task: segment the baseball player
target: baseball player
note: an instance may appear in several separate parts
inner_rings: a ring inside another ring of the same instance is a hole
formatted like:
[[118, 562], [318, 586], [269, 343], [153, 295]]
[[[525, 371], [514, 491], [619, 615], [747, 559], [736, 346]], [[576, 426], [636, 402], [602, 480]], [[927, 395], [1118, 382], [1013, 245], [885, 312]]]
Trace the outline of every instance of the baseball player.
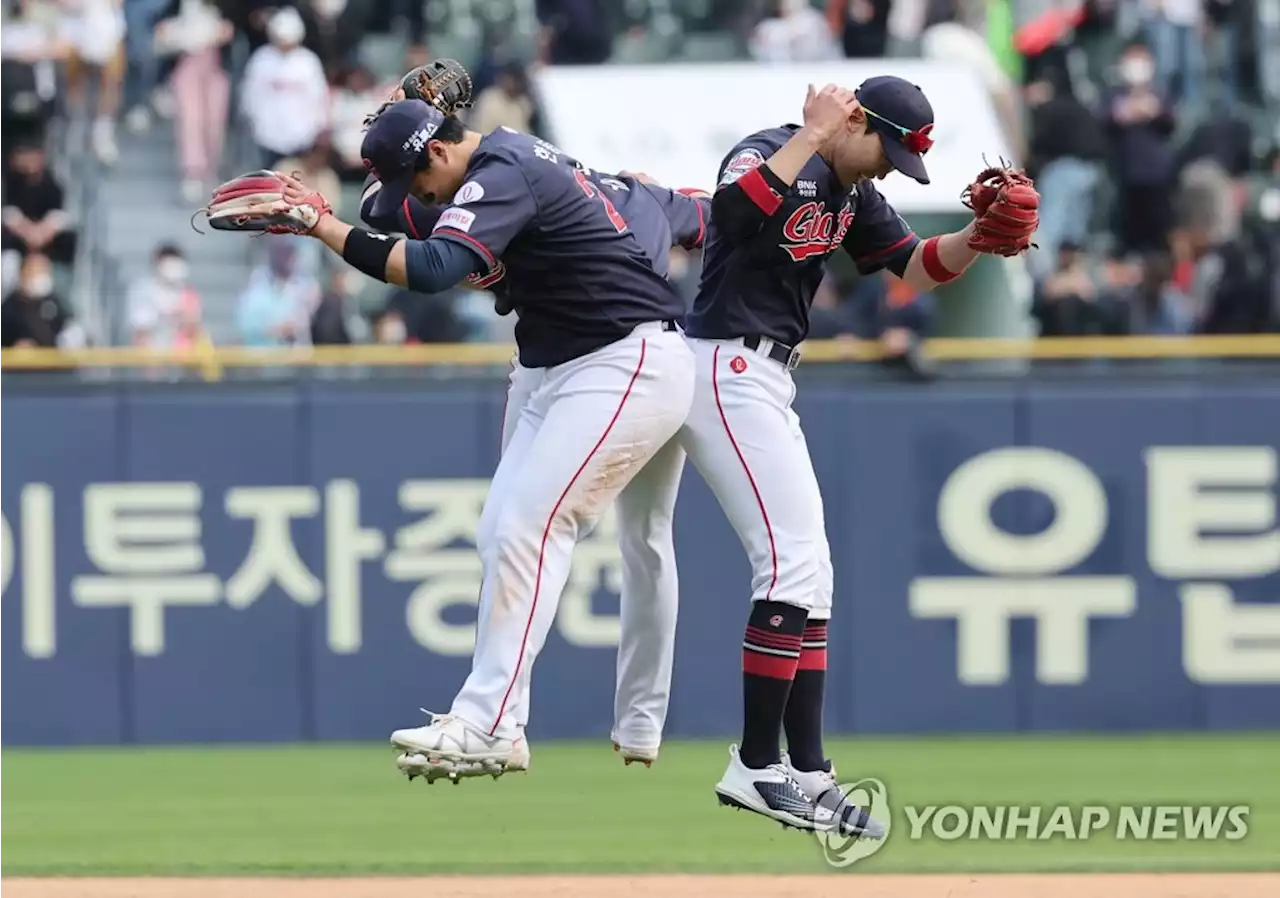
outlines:
[[[681, 436], [688, 454], [711, 487], [742, 542], [753, 569], [752, 602], [743, 645], [744, 726], [740, 744], [731, 747], [729, 765], [715, 789], [721, 802], [803, 829], [830, 822], [832, 812], [847, 832], [881, 838], [884, 826], [840, 797], [833, 766], [824, 754], [822, 724], [828, 622], [832, 609], [833, 574], [819, 487], [793, 402], [796, 387], [791, 376], [809, 326], [809, 309], [830, 253], [843, 248], [864, 275], [886, 268], [923, 292], [958, 278], [981, 253], [1015, 254], [1027, 248], [1036, 225], [1037, 196], [1028, 179], [999, 169], [986, 171], [966, 194], [978, 217], [961, 231], [921, 240], [873, 184], [896, 170], [921, 183], [929, 183], [924, 158], [932, 143], [933, 110], [920, 88], [897, 77], [875, 77], [853, 91], [830, 85], [806, 96], [802, 123], [764, 130], [742, 139], [722, 162], [713, 201], [699, 292], [685, 326], [697, 360], [697, 383], [691, 414]], [[779, 751], [784, 728], [789, 753]]]
[[516, 330], [520, 366], [543, 371], [542, 381], [524, 404], [490, 488], [498, 496], [483, 578], [473, 669], [447, 715], [434, 715], [429, 725], [393, 732], [392, 741], [427, 776], [501, 775], [519, 752], [521, 685], [549, 631], [569, 570], [573, 546], [628, 485], [644, 474], [665, 485], [664, 475], [649, 470], [676, 455], [669, 447], [687, 416], [693, 393], [693, 356], [676, 325], [686, 309], [611, 201], [576, 161], [546, 141], [503, 129], [483, 137], [417, 99], [397, 102], [378, 113], [367, 132], [361, 153], [381, 185], [371, 213], [386, 215], [412, 196], [426, 204], [447, 203], [426, 240], [396, 239], [347, 225], [333, 217], [324, 198], [275, 173], [255, 173], [222, 186], [207, 211], [211, 225], [224, 230], [262, 229], [310, 234], [367, 275], [430, 294], [473, 276], [479, 284], [502, 278], [520, 318]]
[[[678, 601], [678, 583], [672, 527], [679, 484], [686, 457], [678, 441], [672, 441], [622, 490], [617, 500], [622, 581], [620, 604], [620, 628], [612, 744], [625, 763], [639, 762], [650, 765], [658, 755], [669, 702]], [[659, 274], [666, 278], [671, 246], [700, 247], [709, 211], [709, 197], [699, 191], [676, 191], [641, 183], [628, 176], [611, 177], [594, 173], [588, 176], [609, 196]], [[528, 368], [516, 360], [511, 372], [502, 432], [502, 451], [505, 455], [523, 410], [547, 376], [546, 369]], [[503, 499], [495, 478], [482, 514], [476, 542], [483, 558], [493, 538], [492, 523]], [[516, 714], [522, 728], [529, 715], [527, 667], [520, 687]]]
[[[612, 744], [627, 765], [637, 761], [649, 766], [657, 757], [669, 702], [678, 598], [678, 585], [671, 525], [685, 454], [674, 442], [621, 492], [618, 499], [622, 577], [619, 649]], [[709, 211], [709, 195], [697, 189], [670, 190], [627, 174], [612, 176], [586, 171], [593, 184], [606, 193], [659, 273], [666, 277], [670, 247], [700, 248]], [[448, 115], [470, 102], [470, 77], [455, 60], [439, 60], [406, 74], [391, 101], [409, 96], [426, 100]], [[444, 207], [427, 206], [410, 196], [391, 212], [378, 216], [373, 210], [381, 184], [371, 174], [364, 187], [361, 218], [372, 227], [417, 237], [431, 232]], [[544, 370], [525, 367], [513, 361], [502, 430], [501, 449], [504, 454], [523, 409], [544, 378]], [[500, 494], [491, 489], [478, 527], [477, 544], [482, 560], [490, 558]], [[521, 731], [529, 716], [527, 666], [513, 702]], [[527, 741], [518, 737], [507, 771], [528, 769], [530, 759]], [[501, 280], [486, 279], [503, 315], [512, 312], [509, 293]], [[412, 779], [418, 769], [413, 755], [402, 755], [399, 763]]]

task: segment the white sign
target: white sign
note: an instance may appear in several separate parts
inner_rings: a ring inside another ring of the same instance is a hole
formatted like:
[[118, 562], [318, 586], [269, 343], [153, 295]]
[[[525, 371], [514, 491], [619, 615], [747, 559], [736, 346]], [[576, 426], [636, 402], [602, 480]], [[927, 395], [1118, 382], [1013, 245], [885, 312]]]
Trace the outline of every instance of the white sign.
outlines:
[[851, 88], [876, 75], [897, 75], [921, 87], [935, 109], [934, 145], [925, 158], [932, 184], [923, 186], [900, 174], [892, 174], [877, 186], [901, 212], [964, 212], [959, 194], [988, 163], [1016, 159], [1003, 135], [989, 96], [977, 73], [965, 68], [915, 60], [875, 59], [796, 65], [741, 64], [583, 67], [543, 67], [536, 80], [549, 125], [558, 143], [599, 171], [644, 171], [668, 187], [712, 187], [720, 165], [733, 146], [753, 132], [790, 123], [800, 124], [807, 86], [832, 83]]

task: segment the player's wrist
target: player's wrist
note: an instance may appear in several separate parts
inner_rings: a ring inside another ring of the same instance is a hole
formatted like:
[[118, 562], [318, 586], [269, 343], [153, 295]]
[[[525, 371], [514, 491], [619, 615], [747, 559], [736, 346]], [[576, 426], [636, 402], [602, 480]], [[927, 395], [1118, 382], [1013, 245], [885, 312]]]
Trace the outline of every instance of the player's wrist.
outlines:
[[796, 138], [808, 148], [813, 153], [819, 152], [829, 137], [823, 134], [820, 130], [806, 124], [796, 134]]
[[305, 232], [304, 236], [309, 236], [323, 241], [327, 235], [335, 234], [335, 227], [341, 227], [342, 223], [338, 220], [328, 208], [317, 209], [318, 219], [311, 229]]

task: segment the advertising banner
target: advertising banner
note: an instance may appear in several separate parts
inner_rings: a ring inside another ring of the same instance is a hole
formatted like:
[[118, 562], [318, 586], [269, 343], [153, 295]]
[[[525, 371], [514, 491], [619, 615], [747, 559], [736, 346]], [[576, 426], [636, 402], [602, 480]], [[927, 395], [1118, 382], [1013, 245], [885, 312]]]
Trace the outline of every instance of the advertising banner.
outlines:
[[[2, 663], [5, 744], [376, 739], [413, 722], [420, 706], [443, 712], [469, 670], [479, 578], [475, 529], [497, 456], [503, 395], [487, 386], [395, 388], [363, 384], [207, 391], [195, 388], [72, 396], [7, 394], [4, 400]], [[826, 715], [832, 732], [1187, 730], [1280, 726], [1280, 531], [1277, 527], [1280, 386], [1094, 384], [802, 389], [797, 404], [822, 488], [837, 578]], [[688, 470], [675, 518], [682, 605], [668, 736], [729, 735], [739, 727], [741, 634], [748, 610], [750, 577], [741, 547], [700, 476]], [[531, 738], [609, 736], [621, 581], [614, 521], [609, 517], [577, 550], [572, 577], [534, 676]]]

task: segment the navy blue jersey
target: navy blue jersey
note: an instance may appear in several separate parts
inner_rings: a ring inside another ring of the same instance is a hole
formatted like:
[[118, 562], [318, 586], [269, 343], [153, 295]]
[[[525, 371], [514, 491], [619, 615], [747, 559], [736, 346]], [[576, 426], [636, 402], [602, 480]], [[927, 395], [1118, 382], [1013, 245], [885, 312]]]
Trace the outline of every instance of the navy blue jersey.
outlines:
[[629, 177], [616, 177], [593, 172], [588, 176], [593, 183], [604, 189], [658, 273], [664, 277], [668, 276], [670, 251], [674, 245], [692, 249], [702, 245], [710, 210], [709, 198], [693, 197], [680, 191], [638, 182]]
[[540, 139], [502, 127], [481, 139], [453, 202], [443, 210], [430, 235], [467, 246], [483, 260], [494, 280], [504, 274], [510, 301], [521, 313], [515, 332], [522, 366], [549, 368], [618, 341], [642, 323], [683, 318], [684, 305], [610, 198], [610, 191], [593, 182], [588, 171], [564, 152]]
[[850, 189], [843, 187], [830, 165], [815, 153], [786, 192], [774, 193], [755, 170], [791, 138], [800, 126], [790, 125], [753, 134], [739, 143], [722, 162], [717, 179], [717, 193], [729, 190], [746, 192], [748, 214], [721, 215], [724, 209], [743, 209], [744, 205], [714, 204], [706, 239], [701, 283], [685, 327], [690, 336], [717, 340], [759, 335], [792, 346], [803, 341], [809, 330], [809, 308], [825, 271], [826, 257], [841, 246], [865, 275], [886, 267], [900, 276], [920, 240], [869, 180]]

